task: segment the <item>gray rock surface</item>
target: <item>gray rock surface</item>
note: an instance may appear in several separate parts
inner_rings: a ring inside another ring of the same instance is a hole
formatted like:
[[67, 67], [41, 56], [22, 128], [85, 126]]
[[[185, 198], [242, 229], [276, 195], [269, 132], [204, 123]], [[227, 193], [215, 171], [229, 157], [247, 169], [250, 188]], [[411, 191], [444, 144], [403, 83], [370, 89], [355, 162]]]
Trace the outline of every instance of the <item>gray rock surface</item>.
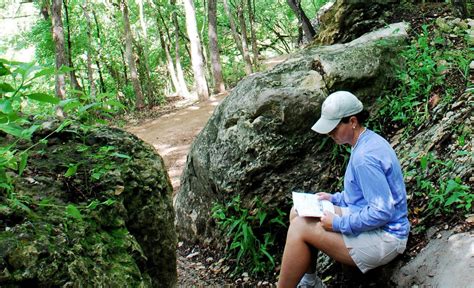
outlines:
[[470, 232], [455, 234], [449, 231], [444, 231], [434, 235], [435, 238], [430, 241], [429, 245], [424, 248], [418, 255], [399, 270], [394, 273], [391, 280], [399, 287], [472, 287], [474, 280], [474, 232]]

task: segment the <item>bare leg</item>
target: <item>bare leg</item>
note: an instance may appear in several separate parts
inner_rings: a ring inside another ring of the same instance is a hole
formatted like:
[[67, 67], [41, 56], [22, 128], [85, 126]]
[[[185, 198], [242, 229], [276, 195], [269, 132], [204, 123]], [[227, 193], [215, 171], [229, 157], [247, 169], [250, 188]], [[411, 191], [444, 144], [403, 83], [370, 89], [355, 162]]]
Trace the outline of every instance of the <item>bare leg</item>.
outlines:
[[311, 246], [323, 252], [335, 260], [344, 264], [355, 266], [353, 261], [349, 254], [349, 250], [345, 246], [342, 236], [342, 234], [333, 232], [326, 231], [319, 222], [317, 218], [303, 217], [293, 217], [291, 220], [283, 255], [278, 287], [295, 287], [304, 273], [308, 270], [311, 260], [310, 246]]

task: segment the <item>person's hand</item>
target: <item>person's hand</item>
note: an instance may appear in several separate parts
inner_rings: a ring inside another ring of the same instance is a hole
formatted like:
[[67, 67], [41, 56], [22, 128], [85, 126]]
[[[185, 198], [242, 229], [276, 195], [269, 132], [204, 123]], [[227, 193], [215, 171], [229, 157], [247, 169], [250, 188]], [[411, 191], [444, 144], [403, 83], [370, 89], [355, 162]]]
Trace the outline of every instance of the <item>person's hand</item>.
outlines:
[[326, 200], [330, 201], [332, 196], [330, 193], [323, 192], [319, 192], [315, 194], [318, 195], [318, 199], [321, 200]]
[[333, 231], [333, 227], [332, 225], [335, 214], [332, 213], [328, 211], [325, 211], [324, 210], [323, 215], [320, 220], [321, 223], [324, 229], [328, 231]]

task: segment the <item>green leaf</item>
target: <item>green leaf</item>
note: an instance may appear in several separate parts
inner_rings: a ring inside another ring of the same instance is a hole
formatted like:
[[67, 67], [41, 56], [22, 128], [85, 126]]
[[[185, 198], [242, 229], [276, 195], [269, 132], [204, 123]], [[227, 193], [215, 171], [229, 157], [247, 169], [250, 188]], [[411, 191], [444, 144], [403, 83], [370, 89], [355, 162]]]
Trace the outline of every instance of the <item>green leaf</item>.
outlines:
[[30, 80], [37, 78], [47, 75], [54, 75], [55, 73], [55, 68], [53, 67], [50, 67], [42, 69], [39, 72], [35, 73], [34, 77]]
[[32, 71], [36, 69], [34, 65], [34, 63], [18, 63], [17, 69], [15, 69], [14, 74], [21, 74], [24, 80]]
[[62, 122], [60, 126], [55, 130], [55, 132], [59, 132], [63, 130], [66, 127], [73, 123], [73, 121], [69, 119], [66, 119], [66, 120]]
[[0, 60], [0, 76], [10, 75], [11, 73], [11, 72], [1, 61], [3, 61], [1, 58]]
[[11, 104], [11, 100], [9, 99], [0, 99], [0, 112], [1, 112], [8, 115], [9, 113], [10, 115], [13, 111], [12, 105]]
[[22, 134], [22, 138], [26, 139], [30, 139], [32, 135], [40, 126], [41, 125], [32, 125], [32, 126], [26, 129], [23, 129]]
[[2, 94], [10, 92], [14, 92], [15, 90], [10, 84], [6, 83], [0, 83], [0, 94]]
[[66, 66], [62, 66], [58, 71], [61, 75], [62, 74], [68, 73], [74, 71], [74, 69], [70, 67]]
[[6, 133], [14, 136], [19, 138], [23, 138], [23, 133], [22, 135], [23, 129], [23, 128], [15, 124], [11, 123], [6, 123], [8, 124], [0, 124], [0, 130]]
[[79, 163], [71, 165], [70, 165], [68, 169], [64, 175], [66, 177], [70, 177], [76, 174], [77, 168], [78, 170]]
[[259, 219], [259, 226], [261, 226], [267, 215], [267, 213], [265, 212], [259, 212], [257, 215]]
[[99, 201], [95, 199], [95, 200], [92, 201], [87, 207], [87, 208], [92, 210], [96, 208], [97, 208], [100, 203]]
[[266, 256], [271, 263], [272, 265], [272, 267], [276, 265], [275, 264], [273, 256], [268, 253], [265, 248], [261, 247], [260, 252]]
[[78, 209], [75, 205], [71, 204], [69, 204], [66, 208], [66, 213], [67, 215], [79, 220], [82, 220], [83, 218], [83, 217]]
[[26, 153], [22, 153], [21, 156], [20, 162], [18, 170], [19, 177], [20, 175], [21, 177], [24, 170], [26, 167], [28, 158], [28, 154]]
[[109, 206], [114, 205], [116, 202], [116, 200], [112, 199], [107, 199], [107, 200], [101, 203], [102, 204]]
[[45, 93], [34, 93], [26, 95], [29, 98], [37, 101], [50, 103], [53, 104], [59, 104], [59, 99], [55, 97]]
[[114, 107], [124, 109], [126, 108], [122, 103], [117, 100], [113, 99], [112, 99], [110, 100], [109, 100], [104, 103], [105, 105], [109, 105]]

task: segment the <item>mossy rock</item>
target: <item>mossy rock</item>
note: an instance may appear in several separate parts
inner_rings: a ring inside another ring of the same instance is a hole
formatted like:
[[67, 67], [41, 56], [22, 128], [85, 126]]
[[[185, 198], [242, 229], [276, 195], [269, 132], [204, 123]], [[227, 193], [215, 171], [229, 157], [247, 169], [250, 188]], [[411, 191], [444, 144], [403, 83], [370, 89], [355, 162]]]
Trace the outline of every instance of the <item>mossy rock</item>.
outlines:
[[174, 225], [174, 212], [171, 198], [172, 188], [161, 157], [155, 153], [154, 149], [134, 136], [119, 129], [74, 125], [41, 141], [44, 137], [52, 132], [58, 125], [52, 124], [36, 133], [31, 142], [20, 144], [25, 148], [39, 142], [29, 153], [28, 164], [22, 176], [12, 175], [15, 191], [8, 196], [4, 191], [0, 197], [0, 287], [34, 286], [47, 287], [53, 286], [92, 287], [170, 287], [176, 285], [176, 237]]

